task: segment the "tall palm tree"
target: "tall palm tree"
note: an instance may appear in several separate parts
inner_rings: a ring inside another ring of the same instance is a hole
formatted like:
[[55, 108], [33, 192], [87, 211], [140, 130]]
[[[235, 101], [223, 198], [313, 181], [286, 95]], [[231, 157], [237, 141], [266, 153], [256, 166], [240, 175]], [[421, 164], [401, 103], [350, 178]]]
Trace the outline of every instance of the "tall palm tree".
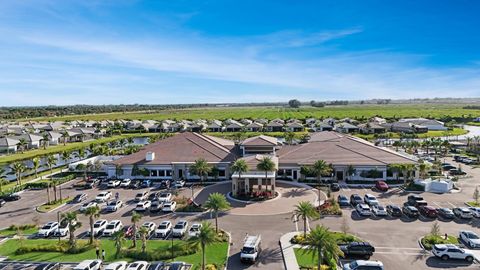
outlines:
[[312, 203], [311, 203], [307, 201], [303, 201], [301, 202], [300, 202], [295, 206], [294, 215], [296, 218], [300, 218], [303, 220], [304, 230], [304, 236], [306, 236], [307, 232], [307, 221], [308, 219], [312, 219], [319, 218], [319, 214]]
[[196, 160], [195, 160], [194, 164], [190, 166], [189, 171], [193, 174], [199, 176], [201, 181], [203, 182], [206, 177], [208, 177], [208, 173], [211, 171], [211, 167], [207, 162], [205, 159], [201, 158]]
[[69, 230], [69, 242], [70, 248], [74, 248], [76, 246], [75, 231], [82, 226], [80, 222], [78, 222], [77, 213], [72, 211], [73, 212], [67, 212], [62, 214], [62, 218], [67, 222]]
[[284, 138], [288, 145], [289, 143], [289, 145], [293, 144], [293, 142], [295, 138], [295, 133], [293, 132], [285, 132], [284, 134]]
[[125, 233], [123, 230], [119, 230], [112, 235], [113, 237], [114, 243], [116, 250], [115, 258], [116, 257], [117, 259], [120, 254], [123, 246], [123, 245], [125, 242]]
[[100, 217], [100, 209], [98, 205], [96, 206], [88, 207], [84, 213], [84, 215], [89, 217], [90, 232], [90, 236], [89, 243], [92, 244], [93, 244], [94, 236], [94, 227], [95, 219], [99, 217]]
[[135, 248], [136, 246], [137, 229], [137, 225], [140, 221], [142, 217], [143, 216], [135, 211], [132, 212], [131, 220], [133, 228], [132, 234], [133, 232], [133, 238], [132, 240], [133, 246], [131, 247]]
[[46, 132], [42, 134], [42, 141], [41, 139], [43, 146], [43, 148], [46, 149], [49, 143], [50, 139], [49, 134]]
[[318, 260], [317, 265], [317, 269], [321, 269], [321, 266], [325, 258], [332, 258], [338, 260], [339, 256], [343, 256], [343, 252], [342, 252], [337, 244], [336, 240], [332, 234], [327, 227], [317, 225], [314, 229], [310, 231], [310, 232], [305, 239], [305, 249], [301, 249], [306, 253], [310, 253], [313, 257], [317, 257]]
[[17, 183], [17, 185], [21, 185], [21, 181], [22, 175], [26, 170], [26, 166], [21, 162], [17, 161], [10, 165], [11, 170], [13, 171], [16, 177]]
[[211, 193], [204, 204], [204, 207], [210, 211], [214, 213], [215, 219], [215, 231], [218, 232], [218, 214], [220, 211], [224, 211], [229, 209], [230, 207], [230, 203], [229, 203], [224, 195], [220, 193]]
[[195, 236], [191, 237], [187, 240], [189, 245], [195, 247], [200, 247], [202, 254], [202, 270], [205, 270], [206, 262], [206, 247], [218, 241], [218, 237], [217, 235], [211, 226], [211, 224], [206, 222], [203, 222], [201, 227], [197, 236]]
[[147, 239], [149, 234], [149, 230], [146, 227], [142, 226], [139, 229], [139, 234], [141, 239], [142, 245], [141, 250], [142, 248], [142, 253], [146, 253], [147, 245]]
[[316, 175], [319, 186], [318, 191], [318, 198], [320, 201], [321, 197], [321, 193], [320, 186], [322, 182], [322, 175], [332, 174], [332, 167], [323, 160], [318, 160], [313, 164], [312, 169], [312, 170], [314, 173]]
[[238, 173], [238, 179], [241, 180], [242, 174], [246, 173], [248, 170], [248, 166], [245, 160], [241, 159], [237, 159], [231, 167], [232, 172], [234, 172]]
[[53, 167], [56, 165], [58, 160], [57, 159], [54, 155], [49, 155], [47, 156], [46, 157], [46, 163], [50, 170], [50, 174], [53, 174]]
[[430, 168], [430, 165], [426, 164], [428, 163], [423, 162], [418, 164], [418, 168], [420, 175], [421, 178], [424, 179], [426, 178], [427, 173]]
[[1, 168], [0, 169], [0, 192], [3, 192], [3, 185], [7, 184], [10, 182], [8, 181], [4, 178], [5, 169]]
[[26, 140], [27, 139], [21, 138], [20, 137], [18, 144], [17, 142], [17, 146], [21, 149], [21, 153], [25, 153], [24, 152], [28, 144]]
[[64, 161], [65, 164], [67, 164], [71, 157], [71, 152], [67, 151], [63, 151], [62, 153], [61, 151], [61, 157]]
[[[267, 183], [268, 179], [268, 172], [277, 170], [276, 169], [276, 165], [270, 157], [266, 156], [264, 156], [256, 166], [257, 170], [266, 172], [265, 173], [265, 180]], [[260, 185], [259, 189], [261, 190], [263, 185]]]
[[67, 139], [69, 136], [67, 131], [65, 130], [64, 129], [61, 133], [61, 136], [64, 146], [66, 145]]
[[78, 151], [74, 153], [74, 156], [79, 159], [83, 159], [86, 155], [85, 148], [81, 148], [77, 150]]
[[35, 178], [38, 178], [38, 170], [40, 166], [40, 158], [36, 157], [35, 156], [32, 160], [33, 167], [35, 175]]

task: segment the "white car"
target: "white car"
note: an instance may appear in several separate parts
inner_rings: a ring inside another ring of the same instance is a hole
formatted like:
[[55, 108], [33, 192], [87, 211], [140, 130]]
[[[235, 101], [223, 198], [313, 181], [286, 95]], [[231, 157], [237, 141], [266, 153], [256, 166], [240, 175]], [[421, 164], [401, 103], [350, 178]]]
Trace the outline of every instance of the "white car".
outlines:
[[467, 208], [472, 212], [472, 215], [476, 218], [480, 218], [480, 207], [471, 207]]
[[176, 188], [180, 188], [184, 187], [186, 182], [183, 180], [178, 180], [174, 182], [175, 189]]
[[83, 261], [73, 268], [73, 270], [99, 270], [101, 269], [102, 261], [97, 259], [98, 260], [85, 260]]
[[[94, 236], [96, 236], [101, 235], [107, 226], [108, 224], [107, 220], [101, 219], [95, 222], [93, 226], [93, 232]], [[90, 234], [90, 230], [88, 230], [87, 233], [88, 237]]]
[[149, 200], [145, 201], [138, 202], [134, 210], [138, 212], [144, 212], [148, 210], [151, 206], [151, 201], [147, 201]]
[[473, 214], [472, 213], [468, 208], [464, 207], [456, 207], [458, 208], [454, 208], [453, 211], [455, 215], [456, 216], [463, 219], [469, 219], [473, 218]]
[[95, 200], [98, 202], [105, 202], [109, 200], [112, 196], [112, 192], [110, 191], [104, 191], [102, 192], [97, 195]]
[[382, 262], [378, 261], [357, 260], [356, 260], [351, 262], [343, 265], [343, 270], [356, 270], [367, 269], [384, 270], [384, 267]]
[[371, 216], [372, 213], [371, 212], [370, 207], [366, 204], [357, 204], [355, 208], [357, 213], [361, 216]]
[[61, 223], [58, 227], [56, 231], [55, 229], [54, 236], [59, 237], [66, 237], [69, 233], [69, 224], [66, 222], [61, 222]]
[[137, 193], [135, 197], [135, 202], [139, 202], [147, 199], [148, 195], [148, 191], [144, 191]]
[[131, 179], [125, 178], [127, 179], [123, 179], [121, 182], [120, 187], [127, 188], [128, 188], [131, 183]]
[[103, 269], [106, 270], [125, 270], [127, 266], [128, 263], [125, 261], [118, 261], [109, 264]]
[[121, 182], [120, 180], [114, 179], [112, 180], [110, 180], [107, 185], [108, 188], [115, 188], [119, 186], [120, 186]]
[[127, 270], [147, 270], [149, 263], [145, 261], [136, 261], [131, 263], [130, 263], [126, 269]]
[[40, 237], [45, 237], [45, 238], [53, 235], [56, 230], [57, 230], [59, 225], [58, 222], [49, 222], [43, 226], [38, 232], [37, 235]]
[[185, 234], [187, 230], [188, 226], [188, 222], [184, 220], [179, 220], [175, 225], [172, 230], [172, 236], [177, 237], [183, 237]]
[[202, 225], [198, 223], [194, 223], [190, 228], [188, 231], [189, 238], [190, 237], [198, 236], [199, 232], [200, 234], [200, 230], [202, 226]]
[[162, 211], [165, 212], [174, 212], [176, 207], [176, 202], [174, 201], [170, 201], [172, 202], [166, 202], [163, 204]]
[[372, 209], [373, 214], [376, 216], [387, 216], [388, 214], [385, 208], [381, 205], [373, 205], [371, 211]]
[[172, 194], [170, 193], [161, 193], [159, 197], [158, 196], [158, 201], [161, 202], [167, 202], [171, 201], [172, 197]]
[[142, 227], [146, 228], [148, 231], [148, 236], [152, 235], [155, 231], [156, 227], [156, 224], [153, 222], [144, 222], [142, 225]]
[[113, 220], [109, 222], [102, 234], [104, 236], [111, 236], [116, 232], [122, 230], [123, 226], [122, 222], [119, 220]]
[[115, 200], [107, 203], [106, 210], [108, 212], [115, 212], [123, 206], [123, 202], [120, 200]]
[[443, 260], [456, 259], [460, 259], [465, 260], [468, 262], [473, 262], [474, 258], [474, 255], [470, 251], [462, 249], [455, 245], [451, 244], [435, 244], [437, 245], [433, 245], [432, 252], [435, 256], [440, 258]]
[[86, 203], [85, 203], [80, 207], [79, 211], [81, 212], [85, 212], [88, 208], [97, 206], [99, 205], [95, 202], [94, 201]]
[[162, 221], [158, 226], [155, 232], [156, 237], [162, 238], [166, 238], [170, 233], [172, 229], [172, 225], [170, 221]]
[[370, 206], [376, 205], [380, 204], [379, 203], [377, 199], [374, 195], [370, 194], [365, 194], [364, 197], [364, 202]]
[[473, 249], [478, 248], [480, 248], [480, 237], [475, 233], [471, 231], [463, 230], [459, 232], [459, 237], [463, 242], [467, 244], [468, 247]]

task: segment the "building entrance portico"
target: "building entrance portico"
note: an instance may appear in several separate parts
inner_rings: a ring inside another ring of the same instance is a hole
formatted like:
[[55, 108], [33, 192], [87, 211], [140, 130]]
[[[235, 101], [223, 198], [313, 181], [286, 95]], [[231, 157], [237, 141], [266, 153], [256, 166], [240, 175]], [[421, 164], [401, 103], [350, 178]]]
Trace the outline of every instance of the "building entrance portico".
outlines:
[[[234, 172], [232, 176], [232, 196], [251, 197], [270, 197], [275, 194], [275, 188], [276, 168], [278, 168], [278, 160], [275, 156], [255, 155], [243, 157], [247, 164], [249, 169], [249, 171], [243, 174], [238, 174], [238, 172]], [[257, 164], [265, 157], [269, 157], [275, 165], [275, 170], [271, 171], [264, 172], [257, 170]]]

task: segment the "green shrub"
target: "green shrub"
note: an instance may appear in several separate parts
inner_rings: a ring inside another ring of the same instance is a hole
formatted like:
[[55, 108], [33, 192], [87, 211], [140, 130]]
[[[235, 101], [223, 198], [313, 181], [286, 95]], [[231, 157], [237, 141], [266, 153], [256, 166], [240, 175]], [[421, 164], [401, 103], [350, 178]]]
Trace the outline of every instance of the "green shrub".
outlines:
[[[161, 250], [158, 250], [143, 252], [139, 250], [123, 250], [122, 253], [123, 256], [136, 260], [157, 261], [162, 261], [166, 260], [171, 259], [172, 255], [170, 249], [165, 249]], [[174, 257], [187, 256], [198, 252], [197, 248], [190, 247], [186, 245], [174, 245]]]
[[34, 228], [36, 228], [36, 225], [34, 224], [29, 224], [17, 225], [13, 224], [8, 227], [8, 230], [14, 231], [18, 230], [22, 231]]
[[425, 249], [430, 250], [432, 249], [433, 245], [438, 244], [458, 244], [458, 241], [456, 237], [452, 236], [448, 236], [446, 240], [443, 236], [437, 236], [429, 234], [430, 235], [427, 235], [421, 239], [421, 242]]

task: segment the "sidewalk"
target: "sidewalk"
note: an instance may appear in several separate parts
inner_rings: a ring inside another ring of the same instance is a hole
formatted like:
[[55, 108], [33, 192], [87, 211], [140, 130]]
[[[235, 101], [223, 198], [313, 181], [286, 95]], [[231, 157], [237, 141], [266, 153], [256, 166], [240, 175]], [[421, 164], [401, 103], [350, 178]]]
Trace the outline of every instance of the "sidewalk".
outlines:
[[285, 234], [281, 236], [280, 240], [280, 244], [283, 256], [285, 269], [288, 270], [300, 270], [294, 251], [294, 248], [298, 248], [301, 246], [299, 245], [290, 243], [290, 239], [296, 235], [300, 234], [302, 232], [291, 232]]

